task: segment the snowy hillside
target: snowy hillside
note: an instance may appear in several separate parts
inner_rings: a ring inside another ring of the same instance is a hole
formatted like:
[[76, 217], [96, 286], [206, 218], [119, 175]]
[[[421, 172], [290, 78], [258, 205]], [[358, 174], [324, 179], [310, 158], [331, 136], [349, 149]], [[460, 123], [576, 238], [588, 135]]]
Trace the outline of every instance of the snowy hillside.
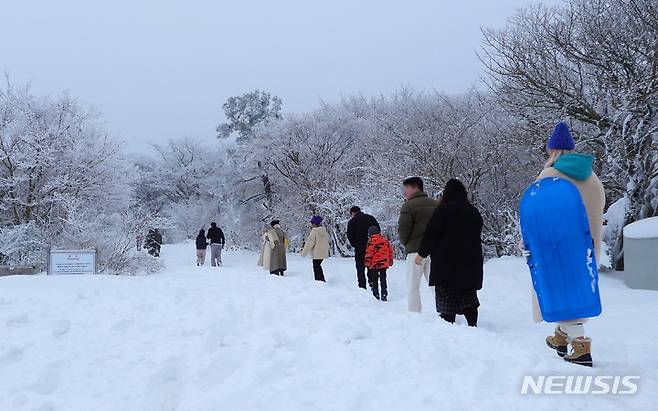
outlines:
[[[313, 282], [309, 261], [291, 256], [288, 278], [271, 277], [255, 266], [256, 254], [245, 252], [227, 252], [223, 269], [193, 267], [194, 253], [191, 245], [170, 245], [162, 248], [167, 271], [152, 276], [20, 276], [0, 278], [0, 410], [444, 410], [652, 410], [658, 401], [658, 321], [658, 293], [628, 290], [619, 279], [604, 276], [600, 282], [605, 314], [588, 324], [596, 367], [590, 370], [562, 362], [543, 344], [551, 326], [531, 323], [528, 275], [523, 261], [512, 257], [487, 263], [479, 329], [443, 323], [436, 316], [430, 289], [424, 289], [424, 312], [417, 316], [406, 311], [403, 264], [397, 261], [389, 276], [390, 301], [384, 304], [356, 287], [352, 260], [334, 258], [324, 263], [328, 284]], [[589, 375], [640, 375], [638, 394], [629, 396], [520, 395], [523, 375]]]

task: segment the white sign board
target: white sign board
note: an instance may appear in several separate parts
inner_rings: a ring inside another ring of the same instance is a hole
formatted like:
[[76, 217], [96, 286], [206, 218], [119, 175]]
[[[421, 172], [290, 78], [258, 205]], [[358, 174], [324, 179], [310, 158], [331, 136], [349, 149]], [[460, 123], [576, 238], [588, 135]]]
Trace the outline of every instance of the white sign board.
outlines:
[[48, 274], [96, 274], [96, 250], [51, 250], [49, 255]]

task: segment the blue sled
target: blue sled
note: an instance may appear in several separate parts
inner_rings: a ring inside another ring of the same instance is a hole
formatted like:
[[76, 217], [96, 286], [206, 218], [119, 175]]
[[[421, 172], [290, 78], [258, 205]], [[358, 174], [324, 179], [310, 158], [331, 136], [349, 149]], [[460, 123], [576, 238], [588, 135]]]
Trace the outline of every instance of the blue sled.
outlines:
[[520, 210], [521, 229], [526, 251], [528, 252], [527, 261], [543, 318], [547, 323], [599, 316], [602, 311], [598, 284], [598, 271], [590, 229], [585, 207], [576, 186], [567, 180], [560, 178], [548, 177], [534, 183], [526, 190], [521, 201]]

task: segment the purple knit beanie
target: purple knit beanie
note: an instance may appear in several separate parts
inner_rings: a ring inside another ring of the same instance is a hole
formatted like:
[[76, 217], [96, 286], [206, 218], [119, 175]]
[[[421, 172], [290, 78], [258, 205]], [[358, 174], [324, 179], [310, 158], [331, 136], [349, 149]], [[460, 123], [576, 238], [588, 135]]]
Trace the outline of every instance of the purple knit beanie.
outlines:
[[576, 147], [572, 136], [569, 129], [568, 125], [564, 122], [559, 122], [554, 128], [551, 135], [548, 140], [547, 147], [554, 150], [572, 150]]
[[314, 225], [321, 225], [322, 221], [322, 217], [318, 215], [314, 215], [311, 220], [310, 223]]

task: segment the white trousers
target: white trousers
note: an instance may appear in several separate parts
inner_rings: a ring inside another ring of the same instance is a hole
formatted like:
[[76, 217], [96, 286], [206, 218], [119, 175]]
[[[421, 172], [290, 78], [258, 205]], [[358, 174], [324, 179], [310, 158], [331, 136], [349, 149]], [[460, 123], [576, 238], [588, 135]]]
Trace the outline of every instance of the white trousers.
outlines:
[[582, 322], [576, 322], [569, 321], [565, 322], [558, 322], [558, 326], [561, 331], [566, 334], [569, 340], [580, 338], [584, 338], [585, 334], [584, 326]]
[[406, 256], [407, 272], [407, 287], [408, 309], [411, 312], [421, 312], [422, 306], [420, 292], [421, 279], [425, 276], [425, 282], [429, 281], [430, 265], [430, 257], [424, 259], [422, 264], [420, 265], [415, 264], [415, 259], [418, 254], [416, 253], [411, 253]]

